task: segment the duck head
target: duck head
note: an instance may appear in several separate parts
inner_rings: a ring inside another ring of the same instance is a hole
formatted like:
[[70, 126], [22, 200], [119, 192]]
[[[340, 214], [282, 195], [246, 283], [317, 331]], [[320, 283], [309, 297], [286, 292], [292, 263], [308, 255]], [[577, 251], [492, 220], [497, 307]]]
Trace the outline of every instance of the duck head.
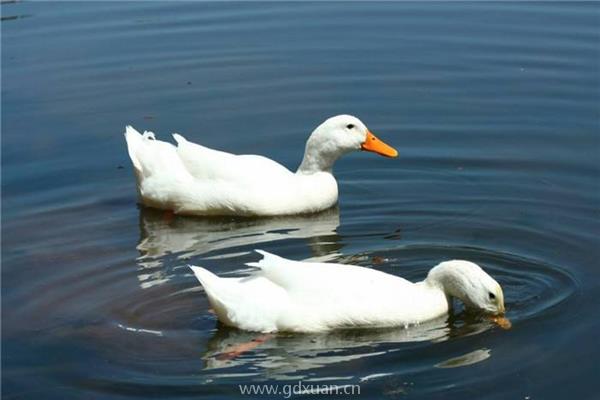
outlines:
[[313, 173], [323, 171], [330, 172], [335, 161], [344, 154], [354, 151], [360, 150], [373, 152], [386, 157], [397, 157], [398, 153], [396, 150], [377, 138], [358, 118], [348, 115], [339, 115], [328, 119], [316, 128], [312, 133], [307, 142], [303, 161], [297, 172], [306, 173]]
[[438, 286], [450, 297], [455, 297], [463, 302], [466, 307], [482, 311], [499, 317], [505, 313], [504, 297], [502, 289], [498, 282], [495, 280], [476, 264], [468, 261], [460, 260], [453, 260], [440, 263], [429, 272], [426, 281], [427, 283]]

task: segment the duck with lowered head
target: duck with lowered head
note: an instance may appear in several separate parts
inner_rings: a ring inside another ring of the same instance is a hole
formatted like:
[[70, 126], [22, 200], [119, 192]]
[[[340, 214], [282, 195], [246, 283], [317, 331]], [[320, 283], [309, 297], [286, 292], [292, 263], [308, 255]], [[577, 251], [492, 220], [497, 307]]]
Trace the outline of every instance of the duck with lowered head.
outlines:
[[257, 251], [265, 257], [260, 262], [247, 264], [259, 269], [252, 276], [238, 278], [221, 278], [201, 267], [191, 266], [219, 320], [226, 325], [245, 330], [263, 332], [289, 331], [294, 332], [316, 332], [344, 328], [378, 328], [416, 325], [447, 314], [452, 309], [452, 299], [456, 298], [464, 303], [466, 307], [490, 314], [493, 320], [504, 328], [510, 328], [510, 322], [502, 316], [505, 312], [503, 291], [499, 284], [476, 264], [468, 261], [456, 260], [443, 262], [430, 270], [425, 280], [413, 283], [400, 277], [365, 267], [328, 263], [297, 262], [262, 251]]
[[177, 214], [209, 215], [270, 216], [311, 213], [324, 210], [336, 204], [338, 197], [338, 186], [332, 172], [333, 163], [344, 154], [359, 150], [370, 151], [388, 157], [397, 157], [397, 151], [374, 136], [358, 118], [348, 115], [340, 115], [328, 119], [314, 130], [307, 141], [303, 160], [295, 174], [275, 161], [259, 155], [237, 155], [208, 148], [188, 141], [180, 135], [173, 134], [177, 146], [156, 139], [151, 132], [140, 133], [130, 126], [126, 128], [125, 137], [137, 180], [137, 187], [140, 201], [147, 206], [173, 211]]

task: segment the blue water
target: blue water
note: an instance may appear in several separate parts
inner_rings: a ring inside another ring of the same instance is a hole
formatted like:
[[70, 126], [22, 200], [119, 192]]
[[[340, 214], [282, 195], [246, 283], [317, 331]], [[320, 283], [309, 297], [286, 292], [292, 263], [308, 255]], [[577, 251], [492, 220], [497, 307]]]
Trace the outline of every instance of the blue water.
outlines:
[[[238, 385], [247, 383], [361, 385], [361, 397], [536, 399], [593, 398], [598, 394], [598, 345], [600, 159], [600, 8], [597, 3], [451, 2], [312, 3], [2, 2], [2, 397], [8, 399], [135, 398], [229, 398], [240, 394]], [[220, 327], [210, 311], [204, 293], [185, 265], [198, 263], [222, 275], [242, 275], [245, 262], [257, 261], [256, 247], [290, 258], [327, 260], [368, 266], [411, 279], [422, 279], [430, 267], [447, 258], [465, 258], [479, 263], [503, 284], [512, 330], [505, 331], [462, 312], [419, 330], [356, 331], [314, 335], [278, 335], [231, 360], [221, 356], [230, 346], [251, 341], [257, 335]], [[250, 220], [166, 217], [163, 213], [137, 206], [134, 179], [122, 134], [127, 123], [165, 138], [178, 131], [190, 140], [231, 152], [264, 154], [295, 170], [308, 135], [324, 118], [341, 113], [354, 114], [401, 153], [394, 161], [363, 153], [346, 156], [334, 167], [340, 190], [340, 207], [315, 216]]]

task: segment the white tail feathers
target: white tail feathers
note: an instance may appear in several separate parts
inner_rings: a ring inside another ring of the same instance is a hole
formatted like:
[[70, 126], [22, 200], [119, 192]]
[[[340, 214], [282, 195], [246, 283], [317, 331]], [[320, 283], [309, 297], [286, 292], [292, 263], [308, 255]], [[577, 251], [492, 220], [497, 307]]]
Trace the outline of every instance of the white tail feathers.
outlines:
[[220, 279], [220, 278], [211, 272], [204, 268], [196, 266], [189, 265], [190, 269], [194, 272], [194, 274], [203, 287], [207, 290], [213, 283]]
[[141, 154], [144, 150], [145, 144], [150, 140], [155, 141], [155, 137], [154, 132], [146, 131], [142, 134], [130, 125], [126, 125], [126, 130], [124, 134], [127, 144], [128, 152], [131, 160], [135, 168], [140, 172], [142, 172], [143, 167], [141, 159]]
[[187, 140], [182, 136], [180, 134], [174, 133], [172, 136], [176, 142], [180, 145], [184, 143], [187, 143]]
[[[156, 139], [154, 132], [146, 131], [142, 134], [131, 126], [126, 126], [125, 136], [129, 155], [138, 175], [138, 186], [143, 180], [155, 175], [159, 175], [164, 178], [165, 182], [171, 181], [186, 175], [185, 169], [182, 165], [174, 145]], [[161, 187], [165, 188], [165, 183], [161, 183]]]
[[124, 135], [127, 143], [128, 153], [133, 164], [136, 169], [141, 172], [142, 166], [137, 156], [137, 151], [142, 144], [143, 136], [136, 130], [130, 125], [127, 125]]
[[229, 310], [231, 309], [223, 299], [224, 298], [233, 298], [235, 303], [236, 298], [244, 295], [244, 293], [238, 293], [238, 287], [235, 280], [220, 278], [204, 268], [189, 265], [198, 280], [203, 287], [210, 303], [218, 318], [227, 325], [235, 326], [235, 323], [230, 319]]
[[267, 252], [263, 250], [255, 249], [254, 251], [262, 255], [264, 257], [260, 261], [247, 263], [245, 265], [262, 269], [266, 267], [270, 267], [276, 265], [277, 262], [282, 260], [282, 258], [274, 254]]
[[127, 125], [126, 127], [125, 136], [136, 134], [139, 135], [141, 134], [134, 128], [130, 125]]
[[149, 131], [144, 131], [143, 135], [142, 136], [143, 138], [149, 140], [147, 139], [155, 140], [155, 134], [153, 132]]

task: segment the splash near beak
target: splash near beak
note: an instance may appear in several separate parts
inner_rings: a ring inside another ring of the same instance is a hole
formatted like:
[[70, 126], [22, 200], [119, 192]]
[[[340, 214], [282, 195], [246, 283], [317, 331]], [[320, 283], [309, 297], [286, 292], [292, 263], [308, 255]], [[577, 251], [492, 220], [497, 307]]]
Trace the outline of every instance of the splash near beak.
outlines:
[[387, 157], [393, 158], [398, 156], [398, 152], [396, 150], [379, 139], [368, 130], [366, 140], [361, 146], [361, 150], [373, 152]]
[[509, 319], [503, 316], [495, 316], [491, 318], [491, 321], [498, 325], [501, 328], [506, 330], [511, 329], [512, 325], [512, 324]]

